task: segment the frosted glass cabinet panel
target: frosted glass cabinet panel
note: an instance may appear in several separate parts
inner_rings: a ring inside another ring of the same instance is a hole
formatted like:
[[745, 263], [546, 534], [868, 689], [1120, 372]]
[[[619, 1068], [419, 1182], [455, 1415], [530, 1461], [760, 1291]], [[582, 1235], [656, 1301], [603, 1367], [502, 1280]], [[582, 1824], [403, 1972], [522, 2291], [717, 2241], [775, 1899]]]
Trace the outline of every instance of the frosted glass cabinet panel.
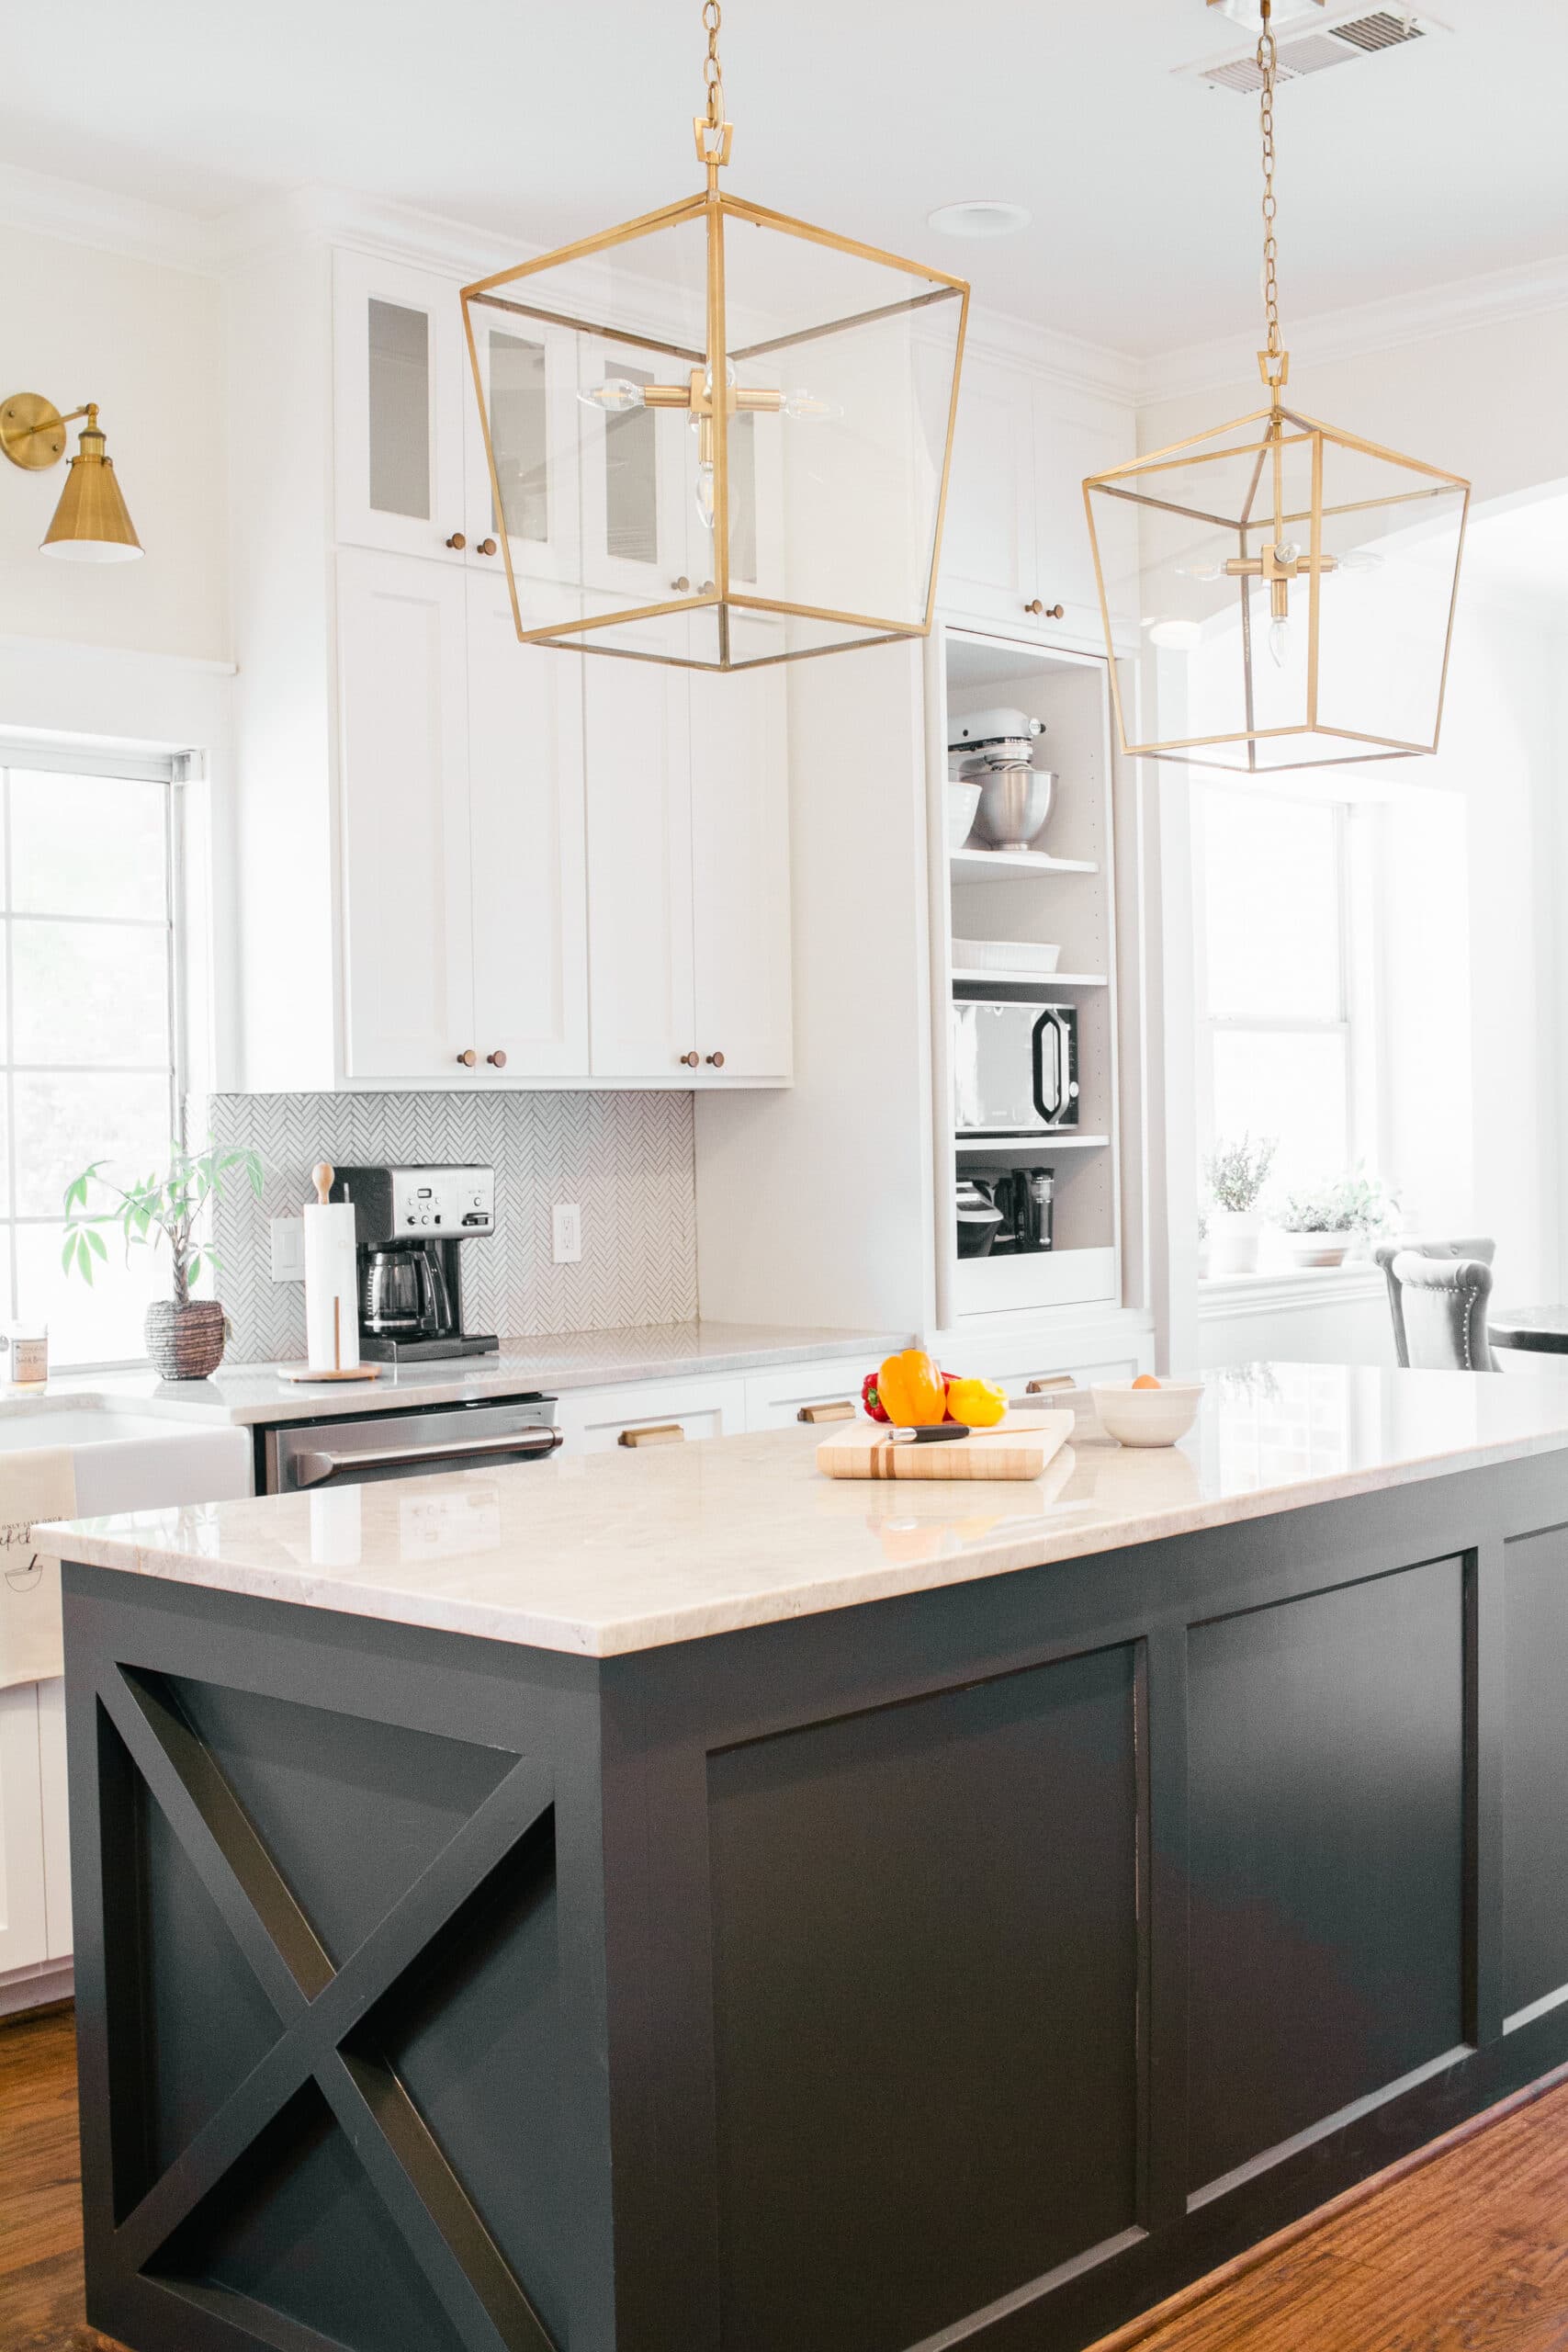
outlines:
[[377, 512], [428, 522], [431, 516], [431, 320], [423, 311], [372, 297], [367, 305], [368, 504]]
[[339, 252], [333, 263], [335, 494], [336, 535], [341, 542], [461, 563], [465, 553], [446, 544], [453, 536], [481, 537], [490, 501], [469, 519], [464, 457], [465, 407], [470, 401], [459, 305], [449, 281], [419, 268]]
[[[495, 442], [496, 477], [491, 482], [467, 354], [461, 407], [466, 478], [467, 559], [471, 568], [505, 579], [498, 542], [504, 530], [518, 574], [538, 580], [576, 578], [581, 535], [580, 488], [573, 470], [551, 459], [566, 444], [577, 413], [576, 359], [571, 339], [540, 321], [508, 311], [491, 311], [474, 320], [476, 356], [483, 378]], [[461, 313], [456, 287], [446, 293], [461, 332]]]

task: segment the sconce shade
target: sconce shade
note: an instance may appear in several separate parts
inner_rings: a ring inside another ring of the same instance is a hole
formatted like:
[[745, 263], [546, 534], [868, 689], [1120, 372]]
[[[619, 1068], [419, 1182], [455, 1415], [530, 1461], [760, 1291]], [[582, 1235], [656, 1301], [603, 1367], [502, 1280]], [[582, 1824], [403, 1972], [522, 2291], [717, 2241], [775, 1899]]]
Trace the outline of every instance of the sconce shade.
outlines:
[[930, 632], [968, 294], [964, 282], [717, 192], [689, 200], [468, 287], [462, 299], [491, 481], [494, 516], [520, 639], [695, 667], [729, 671]]
[[1253, 774], [1419, 755], [1437, 749], [1470, 486], [1462, 478], [1277, 406], [1090, 478], [1084, 487], [1109, 642], [1113, 612], [1138, 612], [1153, 647], [1180, 651], [1157, 672], [1158, 739], [1137, 740], [1112, 662], [1121, 742], [1127, 754]]
[[43, 552], [62, 560], [81, 562], [114, 562], [134, 560], [143, 553], [127, 509], [103, 435], [93, 416], [81, 433], [78, 452], [70, 461], [66, 480], [56, 511], [40, 546]]

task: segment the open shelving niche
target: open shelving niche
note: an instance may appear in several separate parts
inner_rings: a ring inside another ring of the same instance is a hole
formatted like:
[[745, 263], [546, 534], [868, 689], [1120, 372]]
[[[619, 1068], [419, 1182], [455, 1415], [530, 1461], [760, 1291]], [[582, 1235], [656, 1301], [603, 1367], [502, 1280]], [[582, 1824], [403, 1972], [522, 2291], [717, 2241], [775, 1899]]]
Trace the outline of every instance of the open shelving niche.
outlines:
[[[1054, 1306], [1117, 1308], [1122, 1304], [1116, 978], [1110, 683], [1105, 662], [1094, 656], [1037, 647], [950, 627], [932, 635], [927, 676], [931, 710], [930, 827], [939, 1317], [945, 1328]], [[953, 1131], [950, 1010], [953, 1001], [983, 995], [1022, 1001], [1072, 1001], [1078, 1012], [1079, 1129], [1018, 1138], [960, 1139]], [[946, 747], [951, 718], [994, 704], [1010, 704], [1046, 723], [1036, 756], [1059, 775], [1055, 800], [1038, 847], [1023, 853], [991, 852], [975, 842], [951, 852], [947, 839]], [[1050, 1252], [958, 1260], [955, 1216], [943, 1213], [962, 1175], [985, 1175], [1020, 1165], [1055, 1169], [1055, 1247]], [[953, 938], [1040, 942], [1061, 946], [1060, 968], [1053, 974], [1002, 974], [953, 966]]]

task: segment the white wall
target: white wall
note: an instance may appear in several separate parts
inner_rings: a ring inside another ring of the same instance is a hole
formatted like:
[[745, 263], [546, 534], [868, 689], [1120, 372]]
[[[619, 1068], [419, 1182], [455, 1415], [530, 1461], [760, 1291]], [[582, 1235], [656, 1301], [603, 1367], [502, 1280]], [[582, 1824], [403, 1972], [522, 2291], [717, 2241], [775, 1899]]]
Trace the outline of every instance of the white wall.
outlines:
[[[1562, 384], [1568, 367], [1568, 308], [1489, 321], [1357, 356], [1313, 356], [1310, 330], [1293, 354], [1289, 398], [1303, 413], [1472, 479], [1477, 501], [1495, 500], [1559, 480], [1568, 469]], [[1147, 399], [1139, 413], [1139, 449], [1155, 450], [1266, 404], [1256, 366], [1229, 354], [1218, 358], [1213, 377], [1201, 367], [1183, 372], [1204, 380], [1205, 389]]]
[[11, 227], [6, 232], [4, 269], [6, 358], [0, 397], [22, 389], [40, 392], [63, 412], [95, 399], [130, 513], [147, 554], [140, 562], [98, 567], [66, 564], [39, 555], [38, 547], [64, 484], [64, 465], [30, 474], [0, 462], [0, 632], [221, 661], [231, 650], [228, 580], [227, 434], [223, 411], [220, 292], [216, 278]]
[[[1568, 759], [1568, 688], [1561, 683], [1564, 618], [1559, 610], [1475, 576], [1461, 583], [1441, 749], [1435, 759], [1370, 769], [1392, 876], [1382, 918], [1383, 974], [1396, 1049], [1379, 1079], [1382, 1156], [1402, 1184], [1408, 1223], [1424, 1229], [1491, 1231], [1496, 1238], [1499, 1298], [1558, 1298], [1568, 1264], [1568, 1204], [1562, 1197], [1561, 1066], [1568, 1042], [1568, 961], [1555, 947], [1568, 845], [1558, 808]], [[1553, 374], [1568, 356], [1568, 311], [1503, 320], [1358, 356], [1296, 357], [1290, 391], [1305, 413], [1472, 476], [1478, 515], [1557, 484], [1568, 471], [1568, 431]], [[1210, 1293], [1203, 1310], [1200, 1356], [1320, 1355], [1325, 1346], [1382, 1353], [1382, 1318], [1374, 1299], [1337, 1302], [1331, 1312], [1297, 1298], [1240, 1317]], [[1215, 389], [1150, 401], [1139, 414], [1139, 447], [1156, 449], [1260, 404], [1258, 380], [1239, 373]], [[1180, 1036], [1182, 998], [1192, 1006], [1189, 944], [1172, 924], [1165, 953], [1168, 1035]], [[1172, 1322], [1183, 1313], [1182, 1282], [1173, 1267]], [[1168, 834], [1180, 823], [1174, 792], [1165, 811]]]

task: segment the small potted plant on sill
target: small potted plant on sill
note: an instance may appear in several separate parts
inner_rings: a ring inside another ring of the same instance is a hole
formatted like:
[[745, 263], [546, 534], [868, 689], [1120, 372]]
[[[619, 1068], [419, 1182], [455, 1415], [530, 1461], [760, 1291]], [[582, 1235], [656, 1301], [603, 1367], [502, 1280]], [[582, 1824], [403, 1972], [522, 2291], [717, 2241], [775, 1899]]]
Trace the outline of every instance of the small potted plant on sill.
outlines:
[[1239, 1141], [1220, 1143], [1205, 1163], [1204, 1174], [1210, 1196], [1209, 1225], [1209, 1275], [1213, 1278], [1256, 1272], [1262, 1219], [1257, 1208], [1278, 1148], [1275, 1138], [1252, 1139], [1245, 1133]]
[[[192, 1298], [190, 1290], [205, 1270], [220, 1271], [220, 1261], [209, 1242], [197, 1238], [197, 1229], [207, 1209], [221, 1198], [226, 1184], [243, 1174], [258, 1200], [263, 1188], [261, 1161], [253, 1150], [209, 1146], [197, 1154], [173, 1145], [168, 1166], [125, 1189], [103, 1174], [104, 1161], [94, 1162], [69, 1183], [63, 1199], [67, 1222], [62, 1263], [67, 1273], [76, 1272], [91, 1285], [96, 1263], [107, 1261], [102, 1227], [119, 1227], [128, 1259], [131, 1245], [167, 1242], [172, 1261], [172, 1297], [149, 1306], [143, 1330], [153, 1368], [166, 1380], [205, 1379], [219, 1367], [229, 1334], [226, 1316], [219, 1300]], [[93, 1190], [110, 1196], [114, 1204], [95, 1213], [88, 1206]]]
[[1327, 1268], [1342, 1265], [1354, 1250], [1369, 1238], [1386, 1229], [1397, 1212], [1397, 1200], [1360, 1170], [1323, 1185], [1292, 1193], [1276, 1218], [1294, 1261], [1300, 1266]]

